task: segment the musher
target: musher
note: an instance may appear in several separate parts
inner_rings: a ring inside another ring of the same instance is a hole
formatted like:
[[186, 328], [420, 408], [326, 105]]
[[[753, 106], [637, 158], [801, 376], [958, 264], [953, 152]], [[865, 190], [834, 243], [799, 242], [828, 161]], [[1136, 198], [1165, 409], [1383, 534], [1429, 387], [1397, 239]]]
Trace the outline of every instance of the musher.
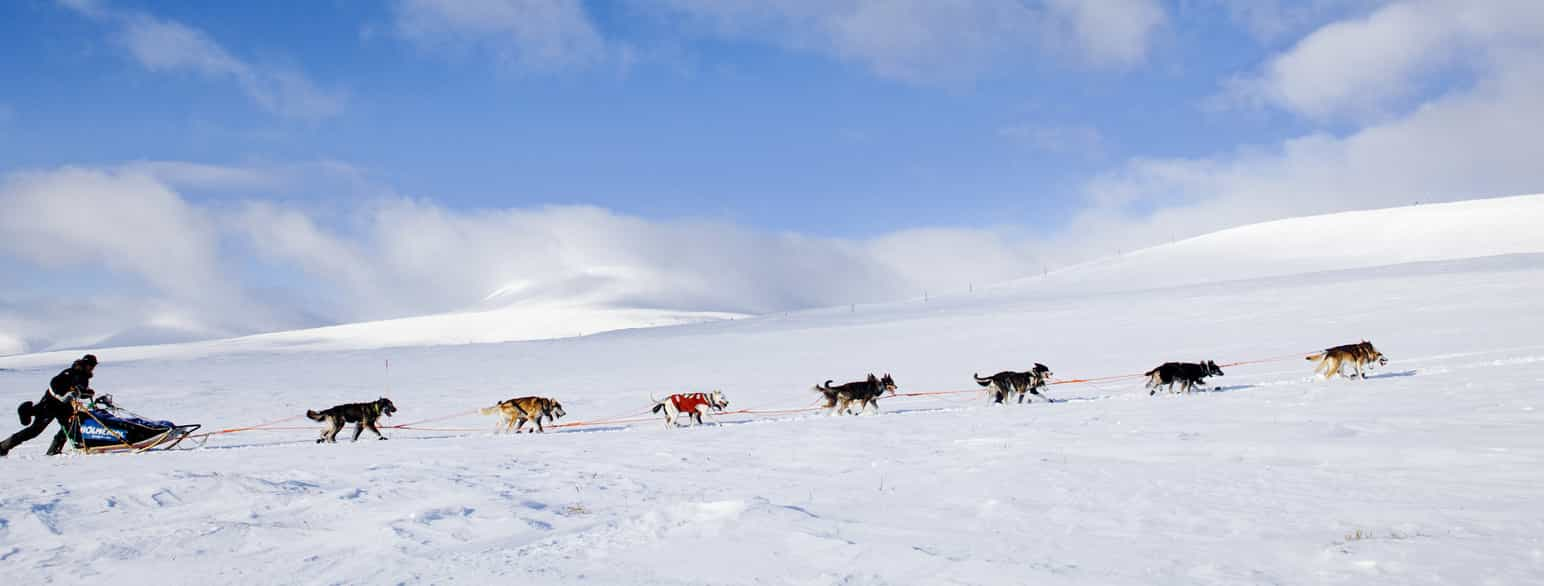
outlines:
[[90, 399], [96, 394], [89, 384], [98, 361], [94, 355], [86, 354], [53, 378], [44, 396], [35, 403], [30, 401], [21, 403], [17, 410], [21, 424], [26, 427], [0, 442], [0, 457], [6, 456], [11, 449], [40, 435], [52, 421], [57, 421], [60, 427], [48, 450], [46, 455], [57, 455], [62, 452], [66, 439], [66, 430], [74, 410], [73, 401]]

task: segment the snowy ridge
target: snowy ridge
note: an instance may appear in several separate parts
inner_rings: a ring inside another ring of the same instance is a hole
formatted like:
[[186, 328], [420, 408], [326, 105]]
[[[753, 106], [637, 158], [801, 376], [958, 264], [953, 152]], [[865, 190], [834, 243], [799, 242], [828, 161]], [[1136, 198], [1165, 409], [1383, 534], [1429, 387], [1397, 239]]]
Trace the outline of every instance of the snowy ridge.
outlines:
[[1125, 290], [1435, 261], [1544, 252], [1544, 195], [1538, 194], [1308, 216], [1241, 226], [1052, 272], [1047, 276], [1022, 279], [1006, 284], [1063, 290]]
[[[95, 350], [114, 355], [120, 360], [138, 360], [156, 358], [193, 358], [231, 353], [339, 351], [414, 346], [438, 346], [552, 339], [628, 329], [668, 326], [740, 318], [741, 314], [623, 308], [600, 305], [529, 301], [497, 309], [431, 315], [256, 335], [220, 340]], [[80, 354], [78, 350], [39, 353], [0, 358], [0, 362], [17, 366], [52, 364]]]

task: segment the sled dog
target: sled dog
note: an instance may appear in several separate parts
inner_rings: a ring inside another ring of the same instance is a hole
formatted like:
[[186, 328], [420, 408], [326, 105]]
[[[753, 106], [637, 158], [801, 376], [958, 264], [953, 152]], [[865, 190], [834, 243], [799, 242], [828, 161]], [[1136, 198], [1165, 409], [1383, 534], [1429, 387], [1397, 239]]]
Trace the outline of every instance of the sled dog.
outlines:
[[356, 403], [339, 405], [320, 411], [307, 410], [306, 416], [315, 421], [327, 423], [327, 427], [323, 430], [317, 443], [335, 443], [337, 434], [348, 423], [357, 423], [351, 441], [357, 441], [362, 432], [367, 428], [381, 440], [386, 439], [377, 428], [377, 423], [380, 417], [393, 415], [397, 410], [391, 400], [386, 398], [380, 398], [376, 401], [365, 403]]
[[501, 425], [504, 431], [519, 433], [527, 421], [533, 422], [535, 426], [532, 432], [544, 432], [542, 421], [543, 417], [550, 422], [567, 415], [562, 406], [557, 400], [543, 397], [528, 396], [509, 399], [498, 403], [494, 406], [480, 409], [482, 415], [500, 414], [501, 418]]
[[830, 414], [851, 413], [850, 407], [853, 402], [857, 402], [859, 406], [858, 414], [866, 411], [868, 406], [872, 405], [876, 413], [879, 409], [877, 400], [885, 391], [894, 394], [898, 386], [889, 373], [877, 378], [872, 372], [865, 380], [848, 383], [833, 387], [832, 380], [825, 381], [824, 385], [815, 385], [814, 390], [824, 395], [826, 402], [823, 408], [830, 410]]
[[1183, 363], [1173, 362], [1165, 363], [1145, 373], [1149, 380], [1145, 387], [1150, 388], [1150, 396], [1156, 393], [1158, 387], [1167, 385], [1169, 391], [1174, 392], [1174, 384], [1178, 382], [1181, 386], [1181, 392], [1190, 392], [1193, 387], [1204, 384], [1204, 379], [1209, 376], [1224, 376], [1223, 372], [1214, 361], [1206, 361], [1199, 363]]
[[1323, 376], [1326, 380], [1338, 374], [1346, 378], [1355, 378], [1343, 373], [1343, 367], [1348, 364], [1354, 368], [1355, 376], [1366, 380], [1365, 367], [1369, 369], [1374, 365], [1383, 366], [1387, 364], [1387, 358], [1368, 341], [1364, 340], [1359, 343], [1337, 346], [1306, 357], [1308, 361], [1318, 361], [1314, 374]]
[[985, 378], [973, 373], [973, 377], [980, 386], [990, 388], [994, 395], [994, 402], [1000, 404], [1009, 396], [1017, 394], [1019, 403], [1023, 403], [1029, 393], [1050, 400], [1038, 391], [1044, 388], [1052, 374], [1048, 367], [1040, 363], [1035, 363], [1031, 370], [1022, 372], [1004, 371]]
[[688, 419], [698, 425], [703, 423], [702, 418], [704, 414], [712, 415], [714, 411], [723, 411], [729, 404], [721, 390], [715, 390], [710, 393], [673, 394], [662, 400], [650, 398], [655, 402], [652, 408], [653, 413], [665, 413], [665, 424], [668, 429], [675, 427], [678, 418], [684, 414]]

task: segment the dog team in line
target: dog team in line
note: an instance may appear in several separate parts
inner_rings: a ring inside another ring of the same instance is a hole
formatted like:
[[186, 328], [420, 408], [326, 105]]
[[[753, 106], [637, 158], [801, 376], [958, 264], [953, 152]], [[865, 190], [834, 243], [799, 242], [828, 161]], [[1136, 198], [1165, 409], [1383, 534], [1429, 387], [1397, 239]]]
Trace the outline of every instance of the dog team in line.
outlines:
[[[49, 421], [63, 418], [50, 407], [68, 396], [95, 394], [87, 385], [96, 364], [95, 356], [88, 355], [51, 380], [50, 388], [41, 401], [21, 403], [17, 412], [25, 428], [0, 443], [0, 457], [16, 445], [38, 436]], [[379, 419], [392, 416], [398, 410], [390, 399], [383, 397], [371, 402], [345, 404], [318, 411], [308, 410], [304, 416], [326, 425], [316, 443], [335, 443], [337, 435], [349, 424], [355, 424], [351, 440], [355, 441], [368, 429], [380, 440], [385, 440], [378, 427]], [[866, 379], [833, 386], [832, 379], [812, 388], [824, 398], [823, 408], [830, 414], [860, 414], [872, 408], [878, 412], [878, 399], [887, 392], [893, 395], [899, 386], [888, 372], [880, 377], [870, 373]], [[478, 411], [483, 415], [498, 415], [501, 423], [495, 428], [519, 434], [529, 422], [531, 432], [544, 432], [543, 421], [551, 423], [567, 414], [560, 402], [552, 398], [528, 396], [509, 399]], [[1365, 339], [1359, 343], [1337, 346], [1306, 356], [1307, 361], [1316, 362], [1315, 375], [1328, 379], [1336, 376], [1367, 379], [1366, 369], [1387, 364], [1387, 358]], [[1036, 363], [1028, 371], [1003, 371], [985, 378], [973, 373], [974, 382], [989, 391], [995, 403], [1002, 404], [1011, 399], [1034, 402], [1030, 395], [1051, 400], [1040, 392], [1051, 382], [1052, 372], [1045, 364]], [[688, 423], [702, 425], [703, 417], [724, 411], [730, 405], [721, 390], [704, 393], [681, 393], [654, 400], [651, 412], [663, 415], [666, 428], [675, 428], [684, 416]], [[1150, 397], [1161, 387], [1171, 393], [1188, 392], [1205, 384], [1206, 377], [1225, 375], [1219, 365], [1210, 360], [1196, 363], [1167, 362], [1143, 374]], [[48, 453], [54, 455], [62, 445], [62, 430]]]

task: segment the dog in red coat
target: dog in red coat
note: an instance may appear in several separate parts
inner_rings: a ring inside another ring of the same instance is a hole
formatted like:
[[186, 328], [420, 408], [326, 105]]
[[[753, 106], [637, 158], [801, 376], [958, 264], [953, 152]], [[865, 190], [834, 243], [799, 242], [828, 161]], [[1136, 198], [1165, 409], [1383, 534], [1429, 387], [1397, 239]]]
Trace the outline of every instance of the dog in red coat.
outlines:
[[675, 427], [677, 419], [684, 414], [692, 421], [699, 425], [703, 423], [702, 418], [704, 414], [712, 415], [714, 411], [722, 411], [729, 405], [721, 390], [715, 390], [710, 393], [673, 394], [662, 400], [655, 399], [652, 412], [657, 413], [664, 412], [667, 429]]

